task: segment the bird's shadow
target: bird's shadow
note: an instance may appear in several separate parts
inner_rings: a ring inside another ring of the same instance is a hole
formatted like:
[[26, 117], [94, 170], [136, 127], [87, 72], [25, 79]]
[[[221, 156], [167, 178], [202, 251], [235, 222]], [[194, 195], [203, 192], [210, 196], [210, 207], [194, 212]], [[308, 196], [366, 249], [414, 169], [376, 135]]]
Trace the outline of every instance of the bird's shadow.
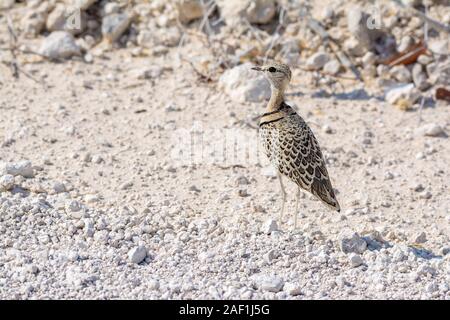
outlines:
[[[394, 246], [389, 241], [377, 239], [374, 237], [369, 235], [361, 237], [367, 242], [368, 250], [373, 251], [378, 251], [384, 248], [390, 248]], [[420, 248], [416, 246], [411, 245], [407, 245], [409, 251], [411, 251], [416, 257], [428, 260], [436, 258], [444, 258], [440, 255], [437, 255], [430, 250], [425, 248]]]

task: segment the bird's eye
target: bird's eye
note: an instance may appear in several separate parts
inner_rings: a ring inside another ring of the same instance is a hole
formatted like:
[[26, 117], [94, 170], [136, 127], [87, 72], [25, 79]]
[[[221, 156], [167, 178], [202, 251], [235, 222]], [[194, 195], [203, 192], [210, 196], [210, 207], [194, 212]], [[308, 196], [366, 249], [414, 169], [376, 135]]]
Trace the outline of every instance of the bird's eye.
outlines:
[[272, 67], [269, 67], [268, 71], [272, 73], [275, 72], [276, 72], [276, 68]]

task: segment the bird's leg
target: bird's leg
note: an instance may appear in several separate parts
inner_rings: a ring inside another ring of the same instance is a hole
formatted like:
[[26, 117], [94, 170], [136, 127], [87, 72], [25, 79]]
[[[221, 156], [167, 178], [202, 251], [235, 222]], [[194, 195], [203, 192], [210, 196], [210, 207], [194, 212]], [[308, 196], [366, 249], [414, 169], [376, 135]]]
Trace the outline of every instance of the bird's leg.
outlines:
[[301, 192], [300, 187], [298, 187], [296, 198], [296, 206], [295, 215], [294, 230], [298, 229], [297, 228], [298, 217], [299, 211], [298, 213], [299, 208], [299, 204]]
[[280, 183], [280, 187], [282, 196], [282, 203], [280, 217], [280, 224], [282, 224], [283, 215], [285, 206], [286, 198], [286, 194], [284, 186], [282, 181], [282, 177], [280, 173], [278, 173], [278, 178]]

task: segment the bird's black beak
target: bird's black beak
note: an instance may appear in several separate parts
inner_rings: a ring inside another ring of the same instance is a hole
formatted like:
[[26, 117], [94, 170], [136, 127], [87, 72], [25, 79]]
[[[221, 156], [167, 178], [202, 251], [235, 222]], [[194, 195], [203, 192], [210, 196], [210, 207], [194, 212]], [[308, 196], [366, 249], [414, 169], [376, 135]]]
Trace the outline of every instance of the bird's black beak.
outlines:
[[258, 71], [262, 71], [263, 70], [259, 67], [253, 67], [250, 69]]

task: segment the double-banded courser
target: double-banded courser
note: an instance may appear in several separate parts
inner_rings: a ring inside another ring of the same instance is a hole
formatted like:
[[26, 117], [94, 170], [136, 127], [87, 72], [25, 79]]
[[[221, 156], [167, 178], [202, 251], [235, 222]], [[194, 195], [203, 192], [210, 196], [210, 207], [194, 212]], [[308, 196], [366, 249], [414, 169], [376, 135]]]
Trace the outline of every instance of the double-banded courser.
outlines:
[[295, 219], [295, 227], [296, 229], [300, 194], [301, 189], [310, 192], [330, 208], [339, 212], [340, 206], [335, 196], [319, 145], [312, 131], [303, 119], [297, 114], [295, 110], [284, 102], [284, 92], [291, 79], [291, 71], [287, 65], [276, 63], [271, 63], [261, 67], [251, 68], [264, 73], [271, 85], [271, 96], [266, 111], [261, 117], [259, 127], [259, 136], [266, 154], [277, 170], [281, 188], [282, 198], [282, 204], [280, 216], [280, 224], [282, 220], [286, 199], [286, 194], [281, 175], [287, 176], [298, 185]]

